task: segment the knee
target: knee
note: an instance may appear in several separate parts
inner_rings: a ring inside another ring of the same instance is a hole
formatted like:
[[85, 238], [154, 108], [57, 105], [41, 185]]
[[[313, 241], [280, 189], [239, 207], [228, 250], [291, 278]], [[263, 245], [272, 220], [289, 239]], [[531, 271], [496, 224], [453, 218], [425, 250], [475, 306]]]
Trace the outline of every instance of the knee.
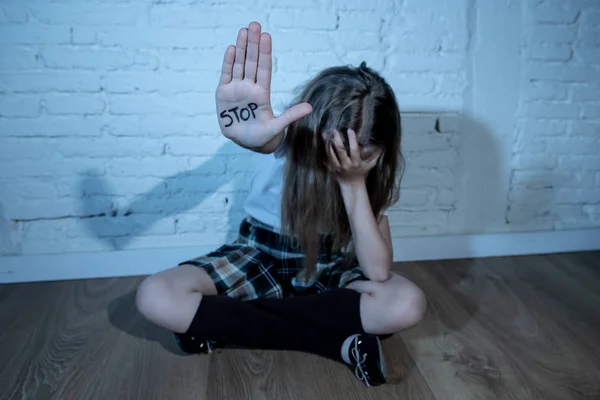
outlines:
[[152, 275], [143, 280], [137, 290], [135, 301], [138, 311], [147, 319], [151, 321], [155, 321], [160, 317], [161, 311], [164, 307], [164, 302], [168, 297], [170, 292], [168, 283], [161, 277], [154, 275]]
[[397, 332], [417, 325], [424, 317], [426, 310], [426, 299], [422, 290], [415, 285], [411, 283], [408, 285], [404, 285], [402, 289], [397, 291], [394, 300], [389, 303], [392, 309], [390, 315], [392, 320], [391, 324]]

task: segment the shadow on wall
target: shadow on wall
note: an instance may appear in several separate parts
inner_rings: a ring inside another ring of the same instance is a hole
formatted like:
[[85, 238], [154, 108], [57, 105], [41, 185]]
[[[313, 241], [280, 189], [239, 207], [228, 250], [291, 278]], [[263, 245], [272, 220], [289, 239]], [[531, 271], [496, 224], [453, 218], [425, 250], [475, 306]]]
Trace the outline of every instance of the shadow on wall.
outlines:
[[[216, 151], [208, 161], [191, 170], [186, 170], [166, 178], [147, 192], [136, 196], [126, 207], [116, 207], [112, 200], [116, 194], [111, 188], [110, 181], [103, 177], [87, 174], [79, 181], [79, 192], [84, 200], [82, 206], [85, 215], [99, 215], [99, 218], [86, 218], [84, 222], [87, 229], [95, 237], [117, 250], [123, 250], [135, 238], [144, 234], [152, 226], [160, 221], [170, 217], [175, 217], [175, 226], [178, 222], [177, 217], [198, 206], [225, 185], [229, 184], [231, 189], [220, 206], [228, 213], [227, 241], [233, 241], [237, 236], [239, 224], [242, 219], [241, 212], [248, 188], [248, 180], [246, 175], [242, 176], [214, 175], [214, 170], [219, 170], [228, 156], [240, 154], [240, 148], [232, 142], [227, 142]], [[106, 200], [106, 204], [98, 211], [98, 198]], [[210, 188], [206, 188], [206, 180], [210, 180]], [[111, 223], [111, 216], [114, 217], [115, 223]], [[248, 157], [248, 164], [253, 164]]]

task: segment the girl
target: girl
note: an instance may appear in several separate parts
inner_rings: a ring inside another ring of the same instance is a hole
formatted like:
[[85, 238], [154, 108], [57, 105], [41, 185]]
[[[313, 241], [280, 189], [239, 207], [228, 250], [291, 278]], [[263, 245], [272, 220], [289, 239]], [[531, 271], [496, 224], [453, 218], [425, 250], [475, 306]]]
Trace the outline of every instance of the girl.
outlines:
[[358, 68], [336, 67], [326, 69], [306, 85], [295, 105], [278, 117], [274, 116], [270, 101], [272, 50], [271, 37], [255, 22], [239, 31], [236, 45], [227, 47], [216, 95], [217, 114], [223, 135], [245, 148], [266, 154], [244, 207], [248, 216], [241, 222], [237, 241], [208, 254], [146, 278], [139, 287], [136, 300], [138, 309], [147, 319], [174, 332], [181, 349], [189, 353], [207, 353], [217, 346], [306, 351], [346, 363], [367, 386], [383, 384], [388, 377], [378, 335], [392, 334], [414, 325], [423, 317], [425, 306], [424, 294], [410, 281], [391, 272], [393, 258], [389, 223], [385, 210], [398, 199], [397, 170], [401, 168], [400, 141], [400, 115], [392, 88], [376, 73], [362, 64]]

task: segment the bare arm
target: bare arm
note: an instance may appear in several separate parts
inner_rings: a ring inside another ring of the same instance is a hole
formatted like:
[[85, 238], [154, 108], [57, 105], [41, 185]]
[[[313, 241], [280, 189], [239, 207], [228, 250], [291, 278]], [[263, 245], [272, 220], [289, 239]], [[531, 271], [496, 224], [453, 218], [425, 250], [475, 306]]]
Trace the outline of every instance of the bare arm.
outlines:
[[386, 281], [391, 275], [391, 269], [393, 261], [393, 253], [390, 230], [387, 216], [383, 216], [378, 224], [373, 212], [364, 180], [347, 184], [341, 183], [340, 187], [350, 224], [357, 258], [360, 265], [368, 279], [375, 281]]
[[279, 116], [274, 117], [271, 100], [272, 50], [271, 36], [267, 33], [261, 33], [261, 26], [253, 21], [248, 27], [240, 29], [235, 46], [229, 46], [224, 55], [220, 79], [215, 95], [217, 116], [222, 134], [226, 137], [242, 147], [261, 153], [273, 152], [281, 142], [283, 133], [288, 125], [313, 111], [309, 103], [296, 104]]

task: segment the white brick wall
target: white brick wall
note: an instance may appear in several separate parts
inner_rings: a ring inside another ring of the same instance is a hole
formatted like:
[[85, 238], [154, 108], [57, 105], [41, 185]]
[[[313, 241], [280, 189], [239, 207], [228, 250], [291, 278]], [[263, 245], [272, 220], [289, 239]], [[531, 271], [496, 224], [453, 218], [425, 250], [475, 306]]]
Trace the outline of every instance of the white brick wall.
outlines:
[[[256, 19], [274, 36], [273, 100], [276, 106], [288, 101], [294, 88], [327, 66], [365, 61], [387, 77], [397, 93], [404, 113], [404, 150], [407, 162], [401, 201], [389, 214], [394, 237], [474, 232], [470, 222], [454, 224], [453, 216], [470, 212], [478, 202], [478, 195], [496, 180], [510, 181], [510, 189], [496, 196], [506, 200], [506, 213], [493, 229], [565, 229], [600, 226], [600, 173], [598, 140], [600, 121], [600, 2], [525, 1], [515, 15], [523, 39], [519, 58], [498, 60], [494, 67], [502, 70], [504, 62], [519, 66], [521, 82], [512, 90], [520, 92], [514, 132], [496, 131], [489, 125], [487, 143], [508, 134], [515, 138], [505, 178], [489, 170], [472, 193], [464, 164], [478, 152], [468, 110], [474, 99], [483, 95], [474, 76], [477, 48], [495, 43], [482, 43], [476, 26], [484, 27], [495, 14], [471, 8], [476, 3], [465, 0], [291, 1], [261, 0], [259, 8], [241, 0], [191, 3], [177, 0], [162, 2], [99, 0], [85, 2], [4, 0], [0, 5], [0, 254], [28, 254], [197, 245], [214, 247], [235, 236], [254, 166], [261, 158], [220, 137], [214, 110], [214, 91], [224, 48], [234, 41], [238, 27]], [[492, 117], [495, 109], [485, 110]]]
[[597, 215], [600, 187], [600, 112], [600, 3], [592, 1], [567, 2], [555, 1], [527, 1], [523, 8], [523, 21], [524, 31], [520, 61], [523, 73], [518, 116], [516, 120], [516, 140], [514, 145], [511, 181], [507, 214], [507, 220], [511, 225], [545, 229], [550, 228], [558, 229], [599, 226]]

